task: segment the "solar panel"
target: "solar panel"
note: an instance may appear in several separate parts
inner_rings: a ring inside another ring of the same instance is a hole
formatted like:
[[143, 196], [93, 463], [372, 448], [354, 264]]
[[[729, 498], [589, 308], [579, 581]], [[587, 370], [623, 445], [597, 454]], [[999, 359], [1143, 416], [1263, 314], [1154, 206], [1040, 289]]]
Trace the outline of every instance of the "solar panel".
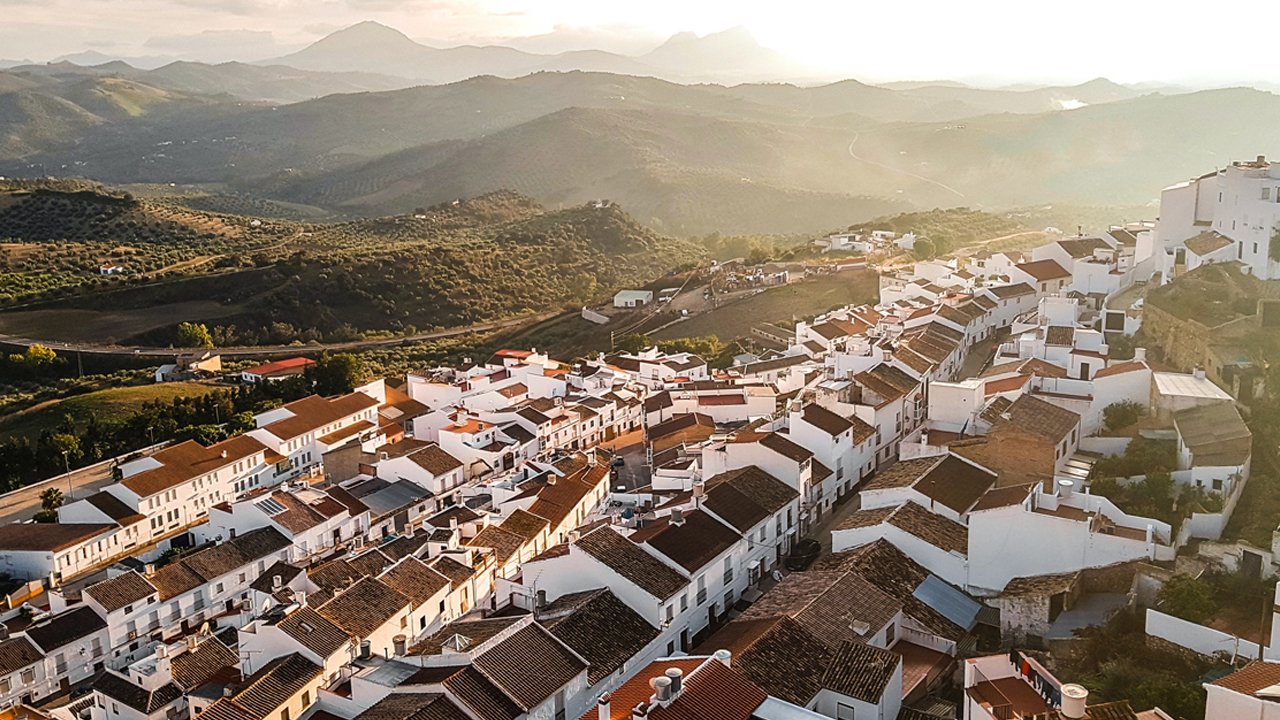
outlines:
[[285, 506], [271, 498], [265, 498], [255, 503], [255, 505], [271, 516], [284, 512], [286, 510]]
[[977, 617], [982, 605], [962, 592], [930, 574], [913, 592], [913, 596], [965, 630], [971, 630], [976, 624]]

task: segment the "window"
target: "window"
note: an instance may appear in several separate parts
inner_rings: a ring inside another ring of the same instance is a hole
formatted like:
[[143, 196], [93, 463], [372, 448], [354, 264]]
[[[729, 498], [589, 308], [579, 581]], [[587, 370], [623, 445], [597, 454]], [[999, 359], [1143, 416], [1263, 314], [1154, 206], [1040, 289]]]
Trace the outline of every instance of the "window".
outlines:
[[891, 624], [886, 628], [885, 635], [885, 644], [887, 648], [892, 645], [895, 639], [896, 630], [895, 625]]
[[290, 720], [290, 712], [288, 706], [281, 709], [280, 720]]
[[29, 685], [34, 683], [35, 679], [34, 670], [31, 668], [26, 668], [21, 671], [21, 680], [24, 685]]
[[302, 702], [302, 706], [305, 708], [311, 704], [310, 695], [310, 691], [304, 691], [301, 698]]
[[680, 608], [682, 612], [688, 610], [688, 597], [687, 592], [681, 594], [680, 599]]

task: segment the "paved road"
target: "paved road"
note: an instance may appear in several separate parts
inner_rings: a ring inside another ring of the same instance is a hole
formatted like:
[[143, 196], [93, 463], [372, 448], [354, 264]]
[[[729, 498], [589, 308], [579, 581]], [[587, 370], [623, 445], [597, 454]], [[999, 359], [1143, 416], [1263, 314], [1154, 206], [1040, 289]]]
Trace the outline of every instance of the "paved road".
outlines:
[[112, 483], [109, 465], [98, 468], [87, 468], [75, 471], [70, 476], [44, 481], [12, 491], [0, 496], [0, 524], [6, 524], [28, 520], [40, 509], [40, 494], [49, 487], [54, 487], [62, 491], [68, 503], [73, 499], [82, 499]]
[[[253, 357], [266, 357], [323, 351], [355, 351], [398, 346], [417, 342], [535, 325], [560, 315], [560, 310], [528, 316], [489, 322], [431, 332], [383, 339], [301, 345], [253, 346], [217, 348], [217, 352], [226, 357], [246, 356]], [[108, 345], [85, 343], [68, 343], [45, 339], [21, 337], [0, 334], [0, 342], [23, 347], [39, 344], [58, 351], [83, 353], [92, 355], [172, 358], [176, 353], [191, 352], [195, 349]]]
[[936, 186], [961, 198], [965, 198], [964, 194], [955, 188], [938, 181], [915, 173], [862, 157], [854, 153], [853, 147], [860, 138], [861, 133], [855, 132], [855, 136], [849, 144], [847, 151], [850, 157], [857, 161], [872, 165], [891, 172], [895, 172], [914, 179]]

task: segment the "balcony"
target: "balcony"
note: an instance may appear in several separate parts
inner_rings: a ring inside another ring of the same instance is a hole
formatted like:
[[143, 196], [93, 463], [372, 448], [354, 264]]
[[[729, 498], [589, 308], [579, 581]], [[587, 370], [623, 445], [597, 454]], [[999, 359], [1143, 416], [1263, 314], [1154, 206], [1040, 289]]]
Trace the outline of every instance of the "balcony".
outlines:
[[[970, 720], [1022, 720], [1050, 712], [1060, 706], [1061, 684], [1033, 658], [1014, 651], [1008, 655], [997, 655], [967, 659], [964, 667], [966, 716]], [[1015, 657], [1019, 664], [1014, 664]]]

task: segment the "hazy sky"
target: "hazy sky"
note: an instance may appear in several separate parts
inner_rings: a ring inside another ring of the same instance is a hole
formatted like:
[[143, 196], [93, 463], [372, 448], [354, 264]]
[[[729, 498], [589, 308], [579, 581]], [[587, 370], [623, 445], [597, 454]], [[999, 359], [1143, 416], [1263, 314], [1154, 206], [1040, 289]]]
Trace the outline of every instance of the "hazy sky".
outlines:
[[1280, 64], [1267, 37], [1280, 20], [1280, 2], [1221, 0], [1209, 6], [1142, 0], [1079, 0], [1069, 3], [1037, 3], [1024, 0], [874, 0], [489, 0], [0, 0], [0, 59], [47, 59], [88, 49], [119, 56], [164, 55], [208, 60], [261, 59], [290, 51], [339, 28], [370, 18], [392, 26], [421, 41], [437, 44], [508, 42], [540, 52], [595, 47], [629, 53], [642, 52], [676, 31], [707, 33], [743, 24], [761, 43], [825, 73], [875, 80], [956, 78], [1014, 81], [1077, 81], [1103, 75], [1122, 82], [1280, 81]]

